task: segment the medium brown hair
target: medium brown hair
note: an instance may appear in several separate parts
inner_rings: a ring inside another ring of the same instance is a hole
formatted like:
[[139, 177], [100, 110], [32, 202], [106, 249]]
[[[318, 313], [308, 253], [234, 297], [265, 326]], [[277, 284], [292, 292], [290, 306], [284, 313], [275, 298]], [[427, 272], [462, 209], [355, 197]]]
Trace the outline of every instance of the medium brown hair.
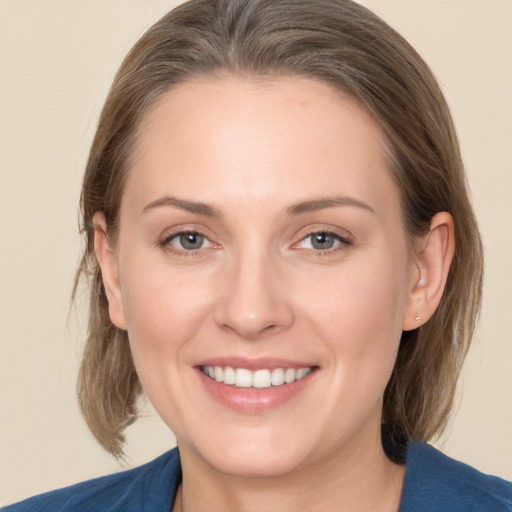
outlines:
[[190, 79], [232, 74], [253, 77], [297, 76], [318, 79], [365, 106], [386, 135], [392, 171], [401, 192], [405, 231], [409, 237], [426, 233], [433, 215], [444, 210], [454, 216], [456, 249], [443, 298], [434, 316], [425, 325], [402, 335], [397, 361], [384, 397], [383, 422], [388, 426], [394, 443], [415, 439], [427, 440], [442, 432], [452, 405], [458, 375], [472, 336], [481, 300], [483, 256], [479, 232], [470, 201], [457, 138], [447, 104], [432, 73], [419, 55], [400, 35], [369, 10], [349, 0], [189, 0], [167, 14], [140, 38], [117, 72], [99, 120], [86, 169], [81, 198], [82, 225], [86, 243], [76, 282], [84, 275], [89, 280], [90, 302], [88, 334], [78, 381], [79, 402], [88, 425], [102, 446], [115, 456], [121, 456], [125, 428], [137, 418], [137, 399], [142, 391], [132, 360], [126, 333], [111, 324], [100, 269], [94, 253], [93, 214], [104, 212], [110, 239], [115, 240], [122, 194], [140, 120], [162, 93]]

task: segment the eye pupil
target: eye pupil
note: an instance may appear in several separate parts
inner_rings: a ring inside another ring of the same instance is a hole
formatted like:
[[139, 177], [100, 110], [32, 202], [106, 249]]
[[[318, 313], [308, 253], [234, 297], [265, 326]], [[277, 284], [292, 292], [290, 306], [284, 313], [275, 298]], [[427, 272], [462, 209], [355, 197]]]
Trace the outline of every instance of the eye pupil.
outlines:
[[189, 250], [193, 250], [201, 248], [203, 244], [204, 240], [204, 236], [196, 233], [184, 233], [180, 235], [180, 243], [183, 248]]
[[335, 240], [333, 236], [327, 233], [316, 233], [312, 235], [312, 245], [315, 249], [324, 250], [332, 248], [334, 244]]

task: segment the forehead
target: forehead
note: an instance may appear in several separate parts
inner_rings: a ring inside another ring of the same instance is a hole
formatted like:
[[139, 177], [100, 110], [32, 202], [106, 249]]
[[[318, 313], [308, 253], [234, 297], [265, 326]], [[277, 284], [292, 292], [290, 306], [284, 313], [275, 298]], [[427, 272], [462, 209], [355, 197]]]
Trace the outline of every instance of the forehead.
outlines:
[[200, 79], [184, 83], [162, 95], [141, 122], [132, 166], [125, 193], [135, 192], [139, 199], [148, 202], [165, 193], [188, 197], [192, 191], [204, 201], [217, 203], [236, 198], [240, 201], [265, 201], [279, 189], [281, 201], [295, 202], [312, 195], [323, 196], [335, 193], [365, 196], [367, 200], [378, 204], [393, 185], [386, 158], [385, 139], [379, 127], [370, 114], [355, 101], [344, 97], [327, 84], [310, 79], [282, 77], [274, 79], [246, 79], [230, 77], [222, 79]]

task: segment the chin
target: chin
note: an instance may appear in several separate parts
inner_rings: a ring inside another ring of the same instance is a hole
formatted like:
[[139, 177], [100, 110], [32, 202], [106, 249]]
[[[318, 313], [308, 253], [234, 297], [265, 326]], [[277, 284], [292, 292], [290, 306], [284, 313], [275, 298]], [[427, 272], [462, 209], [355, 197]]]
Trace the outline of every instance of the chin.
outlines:
[[[269, 439], [265, 436], [251, 435], [239, 435], [228, 436], [221, 440], [217, 438], [204, 439], [206, 445], [196, 444], [192, 449], [196, 455], [207, 465], [220, 473], [234, 477], [247, 478], [261, 478], [285, 476], [302, 466], [309, 459], [303, 443], [290, 439], [283, 441], [281, 436], [273, 436], [275, 439]], [[181, 452], [184, 447], [182, 443], [178, 442]]]
[[240, 450], [237, 454], [236, 450], [229, 450], [220, 456], [218, 452], [212, 455], [212, 459], [209, 460], [210, 465], [220, 472], [233, 477], [257, 479], [282, 477], [293, 472], [299, 468], [303, 459], [298, 453], [290, 454], [275, 450], [269, 450], [265, 449], [260, 446], [253, 454], [251, 450]]

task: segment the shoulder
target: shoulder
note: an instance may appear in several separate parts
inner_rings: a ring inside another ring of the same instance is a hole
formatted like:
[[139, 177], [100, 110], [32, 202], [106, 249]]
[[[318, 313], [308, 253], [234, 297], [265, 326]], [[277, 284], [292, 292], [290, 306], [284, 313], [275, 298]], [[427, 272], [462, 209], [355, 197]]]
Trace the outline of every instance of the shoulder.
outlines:
[[4, 508], [3, 512], [136, 512], [156, 512], [160, 510], [169, 511], [181, 477], [181, 472], [179, 455], [177, 449], [173, 449], [154, 460], [142, 466], [103, 477], [93, 479], [61, 489], [42, 494]]
[[406, 461], [406, 472], [400, 512], [420, 512], [424, 511], [435, 512], [503, 512], [512, 511], [512, 483], [494, 476], [486, 475], [463, 463], [453, 460], [431, 446], [423, 443], [412, 443], [407, 450]]

